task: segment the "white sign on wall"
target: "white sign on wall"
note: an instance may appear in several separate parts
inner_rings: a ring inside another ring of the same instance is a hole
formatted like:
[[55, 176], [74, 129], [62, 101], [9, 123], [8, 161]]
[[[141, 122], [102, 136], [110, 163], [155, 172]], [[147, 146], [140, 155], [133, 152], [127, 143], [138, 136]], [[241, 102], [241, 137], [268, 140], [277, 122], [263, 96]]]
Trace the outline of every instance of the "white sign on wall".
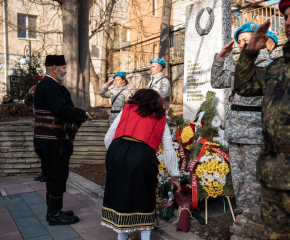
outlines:
[[[231, 39], [231, 8], [230, 1], [226, 0], [204, 0], [187, 6], [186, 11], [185, 36], [185, 48], [184, 71], [183, 105], [183, 114], [184, 118], [193, 121], [197, 111], [201, 104], [206, 98], [206, 93], [208, 90], [216, 92], [215, 104], [217, 107], [221, 119], [225, 120], [225, 106], [227, 100], [225, 96], [225, 90], [221, 89], [213, 89], [211, 86], [211, 69], [213, 62], [215, 53], [220, 52], [223, 46], [225, 46]], [[232, 58], [231, 55], [226, 59], [225, 68], [232, 70]]]

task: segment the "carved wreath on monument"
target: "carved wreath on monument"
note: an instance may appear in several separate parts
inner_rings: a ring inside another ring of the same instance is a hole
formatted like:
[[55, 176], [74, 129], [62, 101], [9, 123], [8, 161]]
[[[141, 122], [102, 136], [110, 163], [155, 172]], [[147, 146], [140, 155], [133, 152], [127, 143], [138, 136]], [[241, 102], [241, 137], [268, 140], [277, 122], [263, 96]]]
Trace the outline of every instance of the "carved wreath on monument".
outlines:
[[[214, 23], [214, 14], [212, 9], [208, 7], [204, 8], [203, 8], [198, 12], [195, 23], [195, 27], [197, 31], [200, 36], [208, 34], [212, 28]], [[208, 23], [205, 29], [202, 29], [200, 26], [200, 19], [205, 9], [206, 9], [210, 16], [209, 22]]]

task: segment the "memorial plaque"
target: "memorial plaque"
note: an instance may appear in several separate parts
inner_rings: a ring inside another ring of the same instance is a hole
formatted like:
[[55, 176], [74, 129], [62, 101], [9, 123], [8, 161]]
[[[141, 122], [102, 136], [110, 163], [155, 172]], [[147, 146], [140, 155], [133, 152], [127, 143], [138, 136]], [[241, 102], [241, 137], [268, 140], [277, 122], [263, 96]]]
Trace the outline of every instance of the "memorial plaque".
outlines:
[[[201, 104], [205, 99], [207, 90], [216, 91], [216, 98], [214, 102], [218, 110], [218, 113], [223, 121], [225, 118], [225, 107], [227, 103], [226, 92], [224, 89], [213, 89], [211, 86], [211, 69], [215, 54], [221, 51], [222, 47], [226, 45], [231, 39], [231, 8], [230, 1], [226, 0], [205, 0], [189, 5], [186, 9], [185, 42], [184, 76], [183, 105], [183, 114], [184, 118], [193, 121], [197, 111]], [[226, 60], [224, 68], [232, 70], [232, 58], [231, 55]]]

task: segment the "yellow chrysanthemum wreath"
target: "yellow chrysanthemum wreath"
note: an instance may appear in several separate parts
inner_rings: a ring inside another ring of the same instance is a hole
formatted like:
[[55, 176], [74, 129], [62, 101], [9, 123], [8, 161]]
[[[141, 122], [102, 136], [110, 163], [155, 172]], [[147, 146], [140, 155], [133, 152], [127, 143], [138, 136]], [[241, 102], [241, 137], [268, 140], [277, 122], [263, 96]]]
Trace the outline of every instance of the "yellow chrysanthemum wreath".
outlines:
[[[223, 193], [223, 187], [226, 183], [226, 176], [229, 172], [230, 171], [229, 166], [224, 160], [223, 158], [216, 153], [211, 153], [207, 146], [207, 150], [206, 150], [204, 155], [200, 160], [198, 166], [197, 164], [196, 173], [197, 177], [201, 179], [200, 183], [203, 187], [203, 189], [207, 192], [208, 196], [215, 198]], [[214, 146], [219, 147], [220, 145], [216, 143], [210, 143], [208, 142], [205, 144]]]

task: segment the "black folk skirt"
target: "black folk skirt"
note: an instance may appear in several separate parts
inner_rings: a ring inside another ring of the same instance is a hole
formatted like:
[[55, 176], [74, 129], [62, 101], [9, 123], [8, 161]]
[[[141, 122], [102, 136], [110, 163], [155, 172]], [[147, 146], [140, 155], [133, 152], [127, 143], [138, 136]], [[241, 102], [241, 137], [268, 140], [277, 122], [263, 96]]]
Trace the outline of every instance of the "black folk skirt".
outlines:
[[101, 224], [110, 228], [119, 233], [124, 232], [132, 232], [136, 230], [149, 230], [154, 227], [155, 217], [155, 192], [157, 184], [157, 178], [158, 170], [156, 154], [155, 150], [148, 145], [144, 143], [118, 138], [112, 142], [107, 152], [106, 159], [106, 168], [107, 172], [102, 213]]

